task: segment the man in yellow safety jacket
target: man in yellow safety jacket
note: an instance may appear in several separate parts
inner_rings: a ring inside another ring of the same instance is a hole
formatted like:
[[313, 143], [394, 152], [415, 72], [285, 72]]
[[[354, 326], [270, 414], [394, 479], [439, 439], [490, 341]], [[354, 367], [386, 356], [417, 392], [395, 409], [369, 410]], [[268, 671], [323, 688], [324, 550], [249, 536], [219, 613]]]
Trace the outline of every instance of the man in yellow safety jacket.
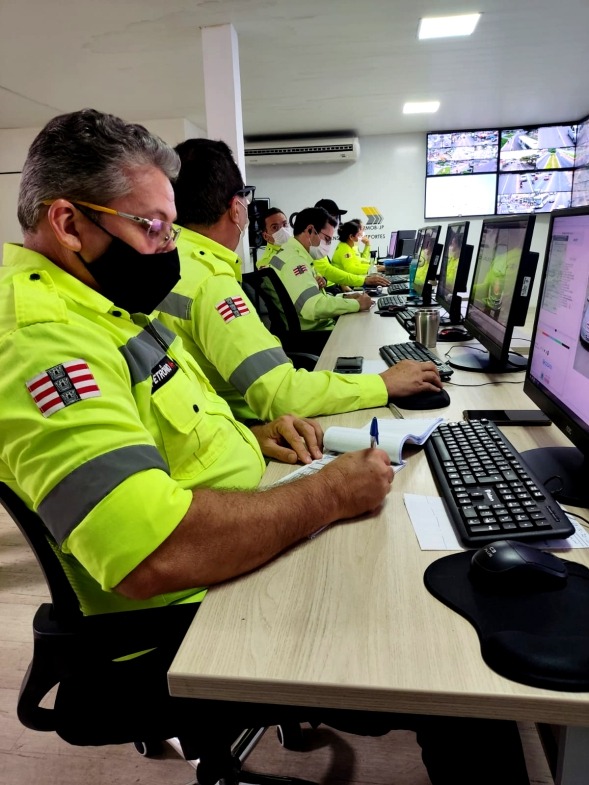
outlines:
[[[158, 307], [158, 319], [182, 338], [185, 347], [197, 361], [218, 393], [228, 402], [235, 416], [243, 421], [251, 418], [270, 419], [281, 414], [296, 412], [300, 416], [326, 414], [384, 405], [390, 395], [409, 395], [431, 383], [436, 390], [440, 380], [428, 364], [402, 363], [379, 374], [342, 375], [327, 371], [309, 372], [295, 369], [276, 338], [266, 328], [240, 286], [236, 274], [240, 262], [234, 250], [244, 227], [245, 208], [239, 203], [247, 200], [241, 175], [228, 147], [223, 142], [204, 139], [191, 139], [176, 146], [181, 162], [180, 174], [174, 184], [178, 223], [184, 227], [178, 241], [181, 263], [181, 279]], [[236, 199], [239, 211], [237, 215], [231, 199]]]
[[268, 265], [269, 260], [277, 253], [285, 242], [292, 237], [292, 232], [289, 226], [287, 216], [278, 208], [274, 207], [267, 210], [260, 218], [260, 225], [262, 236], [266, 241], [267, 245], [262, 256], [256, 262], [256, 267], [259, 269]]
[[[25, 246], [6, 245], [0, 276], [0, 343], [5, 369], [0, 379], [0, 478], [39, 514], [53, 537], [86, 614], [198, 600], [206, 586], [253, 569], [330, 520], [372, 509], [388, 488], [392, 476], [387, 455], [377, 451], [365, 480], [376, 496], [347, 497], [356, 473], [363, 475], [365, 461], [352, 459], [299, 482], [319, 485], [295, 491], [306, 498], [304, 511], [292, 496], [294, 483], [262, 493], [253, 493], [266, 467], [262, 454], [292, 462], [320, 456], [321, 432], [317, 425], [290, 417], [250, 429], [234, 419], [226, 402], [217, 396], [199, 366], [169, 329], [148, 315], [180, 277], [172, 179], [178, 174], [179, 162], [176, 152], [142, 128], [90, 109], [54, 118], [33, 141], [23, 172], [19, 201], [19, 215]], [[235, 198], [236, 211], [244, 224], [244, 210]]]

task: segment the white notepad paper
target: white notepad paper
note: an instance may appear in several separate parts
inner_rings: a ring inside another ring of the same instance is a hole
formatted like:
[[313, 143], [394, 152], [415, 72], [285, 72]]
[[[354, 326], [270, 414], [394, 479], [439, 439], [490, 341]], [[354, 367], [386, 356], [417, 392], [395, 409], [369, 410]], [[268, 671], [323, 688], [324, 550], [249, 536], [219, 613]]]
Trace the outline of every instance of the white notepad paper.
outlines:
[[[405, 465], [402, 456], [403, 446], [407, 444], [423, 445], [435, 429], [444, 421], [442, 417], [421, 419], [378, 419], [379, 442], [378, 447], [388, 453], [392, 464], [400, 468]], [[324, 435], [324, 449], [329, 452], [339, 453], [363, 449], [370, 447], [370, 428], [371, 420], [361, 429], [333, 426], [327, 429]]]

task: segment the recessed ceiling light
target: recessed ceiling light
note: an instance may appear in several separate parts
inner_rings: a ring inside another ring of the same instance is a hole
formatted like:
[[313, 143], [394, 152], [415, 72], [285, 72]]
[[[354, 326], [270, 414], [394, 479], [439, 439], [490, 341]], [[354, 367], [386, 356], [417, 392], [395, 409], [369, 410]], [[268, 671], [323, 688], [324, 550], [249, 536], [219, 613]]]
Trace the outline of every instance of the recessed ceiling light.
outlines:
[[472, 34], [480, 18], [480, 13], [460, 15], [441, 17], [421, 18], [418, 33], [418, 38], [421, 39], [463, 36]]
[[403, 105], [403, 114], [424, 113], [434, 113], [438, 111], [440, 105], [440, 101], [430, 101], [426, 102], [408, 102]]

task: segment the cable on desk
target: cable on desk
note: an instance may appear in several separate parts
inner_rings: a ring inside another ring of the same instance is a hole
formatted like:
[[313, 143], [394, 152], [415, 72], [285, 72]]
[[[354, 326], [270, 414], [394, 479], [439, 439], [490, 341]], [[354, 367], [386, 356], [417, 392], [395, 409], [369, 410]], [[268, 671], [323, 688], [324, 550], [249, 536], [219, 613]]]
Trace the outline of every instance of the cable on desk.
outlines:
[[585, 522], [580, 524], [585, 528], [589, 530], [589, 520], [588, 520], [582, 516], [577, 513], [569, 512], [571, 511], [566, 510], [567, 515], [579, 520], [580, 521]]
[[443, 385], [451, 385], [461, 387], [471, 388], [490, 385], [512, 384], [516, 384], [520, 385], [524, 383], [520, 380], [518, 381], [501, 381], [485, 382], [478, 384], [474, 384], [470, 385], [466, 384], [461, 384], [451, 381], [445, 381]]

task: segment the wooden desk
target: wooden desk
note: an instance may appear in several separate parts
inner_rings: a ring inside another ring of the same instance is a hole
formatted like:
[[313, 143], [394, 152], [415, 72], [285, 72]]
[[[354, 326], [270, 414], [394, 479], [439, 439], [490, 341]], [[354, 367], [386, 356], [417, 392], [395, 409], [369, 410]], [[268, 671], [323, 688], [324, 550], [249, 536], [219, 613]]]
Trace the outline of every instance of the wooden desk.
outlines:
[[[335, 525], [254, 573], [210, 590], [169, 671], [170, 692], [177, 696], [419, 713], [515, 719], [573, 726], [589, 726], [589, 693], [565, 693], [534, 688], [509, 681], [490, 670], [482, 661], [477, 634], [468, 622], [432, 597], [422, 585], [424, 568], [445, 553], [420, 550], [403, 502], [403, 491], [438, 495], [424, 452], [418, 451], [398, 475], [380, 515], [359, 521]], [[320, 360], [319, 368], [332, 368], [337, 355], [358, 353], [376, 360], [380, 345], [406, 339], [406, 333], [394, 319], [383, 319], [370, 312], [341, 317]], [[452, 406], [432, 413], [460, 420], [463, 408], [535, 408], [522, 391], [523, 372], [499, 377], [503, 381], [520, 383], [478, 387], [490, 377], [456, 370], [448, 387]], [[526, 429], [509, 427], [507, 434], [519, 449], [568, 442], [553, 426]], [[360, 427], [373, 415], [392, 416], [387, 408], [321, 418], [324, 428], [337, 422]], [[559, 781], [571, 785], [585, 782], [587, 768], [580, 774], [576, 766], [571, 776], [564, 757]], [[576, 752], [589, 735], [582, 727], [569, 730], [569, 750]], [[268, 483], [292, 469], [273, 463], [265, 474]], [[589, 553], [576, 550], [571, 558], [589, 565]], [[453, 344], [438, 344], [441, 357]], [[407, 417], [420, 417], [423, 413], [405, 411]]]

